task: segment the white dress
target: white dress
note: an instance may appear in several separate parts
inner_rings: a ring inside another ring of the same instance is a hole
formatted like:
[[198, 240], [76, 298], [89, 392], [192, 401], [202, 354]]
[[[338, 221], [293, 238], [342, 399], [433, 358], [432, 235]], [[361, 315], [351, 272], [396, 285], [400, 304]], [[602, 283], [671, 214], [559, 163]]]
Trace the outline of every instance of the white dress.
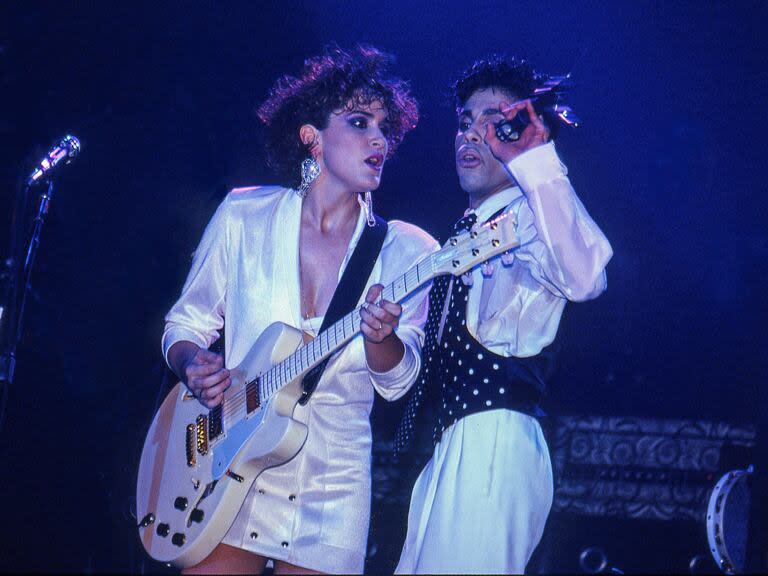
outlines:
[[[522, 573], [542, 535], [553, 497], [552, 471], [548, 450], [537, 419], [505, 408], [471, 414], [446, 429], [414, 487], [409, 512], [407, 535], [396, 573]], [[565, 302], [593, 299], [606, 289], [605, 267], [612, 254], [611, 246], [575, 194], [552, 143], [529, 150], [506, 165], [520, 187], [513, 186], [490, 197], [477, 208], [478, 221], [484, 221], [502, 208], [516, 216], [520, 245], [510, 265], [502, 265], [499, 257], [493, 260], [493, 273], [486, 277], [478, 267], [473, 271], [466, 312], [466, 329], [487, 349], [502, 356], [530, 357], [554, 341]]]
[[[407, 350], [400, 364], [385, 374], [371, 372], [366, 363], [361, 334], [331, 358], [309, 403], [296, 408], [294, 417], [308, 425], [308, 439], [299, 454], [285, 465], [262, 472], [222, 542], [292, 564], [330, 573], [360, 573], [363, 569], [369, 524], [371, 436], [369, 420], [375, 389], [388, 400], [400, 398], [413, 383], [421, 365], [419, 357], [427, 311], [427, 291], [422, 289], [405, 301], [397, 333]], [[178, 301], [167, 315], [162, 345], [165, 354], [176, 341], [187, 340], [207, 349], [218, 337], [218, 329], [225, 328], [225, 366], [238, 366], [261, 331], [277, 320], [298, 328], [318, 328], [320, 318], [301, 326], [298, 240], [302, 200], [290, 189], [271, 187], [236, 189], [223, 201], [206, 229]], [[388, 284], [439, 245], [425, 231], [401, 221], [391, 221], [384, 244], [358, 304], [372, 283]], [[362, 210], [339, 274], [340, 278], [366, 224]]]

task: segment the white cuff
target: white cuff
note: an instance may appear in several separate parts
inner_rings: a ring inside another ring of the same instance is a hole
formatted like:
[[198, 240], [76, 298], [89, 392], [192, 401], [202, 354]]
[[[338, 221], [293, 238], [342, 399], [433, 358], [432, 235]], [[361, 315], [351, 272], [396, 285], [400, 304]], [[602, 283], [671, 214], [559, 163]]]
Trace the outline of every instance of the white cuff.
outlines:
[[556, 152], [553, 142], [549, 142], [520, 154], [505, 166], [508, 171], [526, 193], [533, 190], [540, 185], [560, 177], [567, 175], [567, 168], [560, 160]]
[[168, 352], [173, 345], [180, 341], [188, 341], [193, 343], [206, 350], [209, 345], [198, 333], [182, 326], [171, 326], [166, 329], [162, 337], [162, 349], [166, 364], [170, 367], [168, 360]]
[[400, 362], [390, 370], [386, 372], [377, 372], [371, 369], [366, 363], [370, 376], [372, 382], [377, 391], [388, 401], [392, 401], [396, 400], [405, 394], [415, 380], [420, 368], [420, 358], [416, 355], [411, 346], [404, 342], [404, 354]]

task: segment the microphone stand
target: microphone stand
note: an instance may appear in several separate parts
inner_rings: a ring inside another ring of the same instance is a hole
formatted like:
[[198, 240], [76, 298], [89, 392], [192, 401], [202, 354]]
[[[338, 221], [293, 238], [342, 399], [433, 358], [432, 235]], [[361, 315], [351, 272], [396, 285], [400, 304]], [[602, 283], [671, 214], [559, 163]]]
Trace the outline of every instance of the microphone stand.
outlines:
[[[27, 297], [31, 289], [31, 275], [39, 248], [41, 234], [49, 208], [53, 190], [53, 180], [48, 177], [46, 190], [40, 194], [37, 212], [32, 222], [32, 229], [26, 249], [26, 253], [23, 268], [19, 270], [18, 265], [19, 261], [14, 239], [11, 243], [11, 253], [8, 261], [9, 269], [9, 288], [7, 292], [9, 296], [6, 309], [0, 308], [0, 328], [4, 332], [2, 340], [3, 348], [0, 358], [0, 388], [5, 388], [13, 382], [16, 362], [16, 349], [21, 337]], [[16, 208], [21, 210], [21, 221], [16, 223], [18, 230], [11, 233], [23, 230], [24, 222], [23, 214], [25, 206], [19, 207], [19, 203], [26, 204], [26, 193], [22, 202], [18, 203]], [[25, 192], [29, 192], [29, 185], [26, 185]], [[0, 412], [0, 427], [2, 424], [2, 416]]]

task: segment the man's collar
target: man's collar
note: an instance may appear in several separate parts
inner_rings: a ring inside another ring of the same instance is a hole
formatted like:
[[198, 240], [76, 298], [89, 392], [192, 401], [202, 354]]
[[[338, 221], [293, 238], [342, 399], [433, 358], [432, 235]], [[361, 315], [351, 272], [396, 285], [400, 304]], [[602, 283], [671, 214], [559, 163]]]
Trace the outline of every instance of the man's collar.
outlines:
[[522, 195], [521, 189], [517, 186], [513, 185], [494, 194], [486, 199], [475, 210], [467, 209], [464, 214], [465, 216], [474, 211], [477, 215], [479, 223], [484, 222], [494, 214]]

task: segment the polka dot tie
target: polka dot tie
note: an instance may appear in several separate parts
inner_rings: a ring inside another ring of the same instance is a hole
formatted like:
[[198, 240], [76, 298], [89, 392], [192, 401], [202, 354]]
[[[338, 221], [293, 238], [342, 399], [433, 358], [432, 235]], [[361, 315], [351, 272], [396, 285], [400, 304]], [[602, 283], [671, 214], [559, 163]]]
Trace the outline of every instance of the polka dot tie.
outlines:
[[475, 212], [471, 212], [459, 220], [454, 224], [452, 231], [452, 235], [457, 235], [463, 232], [468, 231], [472, 228], [477, 221], [477, 216]]
[[[395, 453], [402, 453], [412, 448], [415, 437], [416, 421], [421, 408], [427, 400], [433, 400], [432, 395], [437, 384], [437, 380], [429, 384], [431, 377], [437, 376], [440, 359], [437, 340], [437, 335], [450, 279], [450, 275], [443, 275], [435, 279], [429, 294], [429, 309], [427, 322], [425, 326], [425, 342], [422, 352], [422, 367], [413, 390], [411, 392], [402, 418], [397, 429], [394, 449]], [[470, 230], [477, 221], [477, 214], [472, 212], [456, 222], [452, 229], [452, 235], [456, 235]]]

